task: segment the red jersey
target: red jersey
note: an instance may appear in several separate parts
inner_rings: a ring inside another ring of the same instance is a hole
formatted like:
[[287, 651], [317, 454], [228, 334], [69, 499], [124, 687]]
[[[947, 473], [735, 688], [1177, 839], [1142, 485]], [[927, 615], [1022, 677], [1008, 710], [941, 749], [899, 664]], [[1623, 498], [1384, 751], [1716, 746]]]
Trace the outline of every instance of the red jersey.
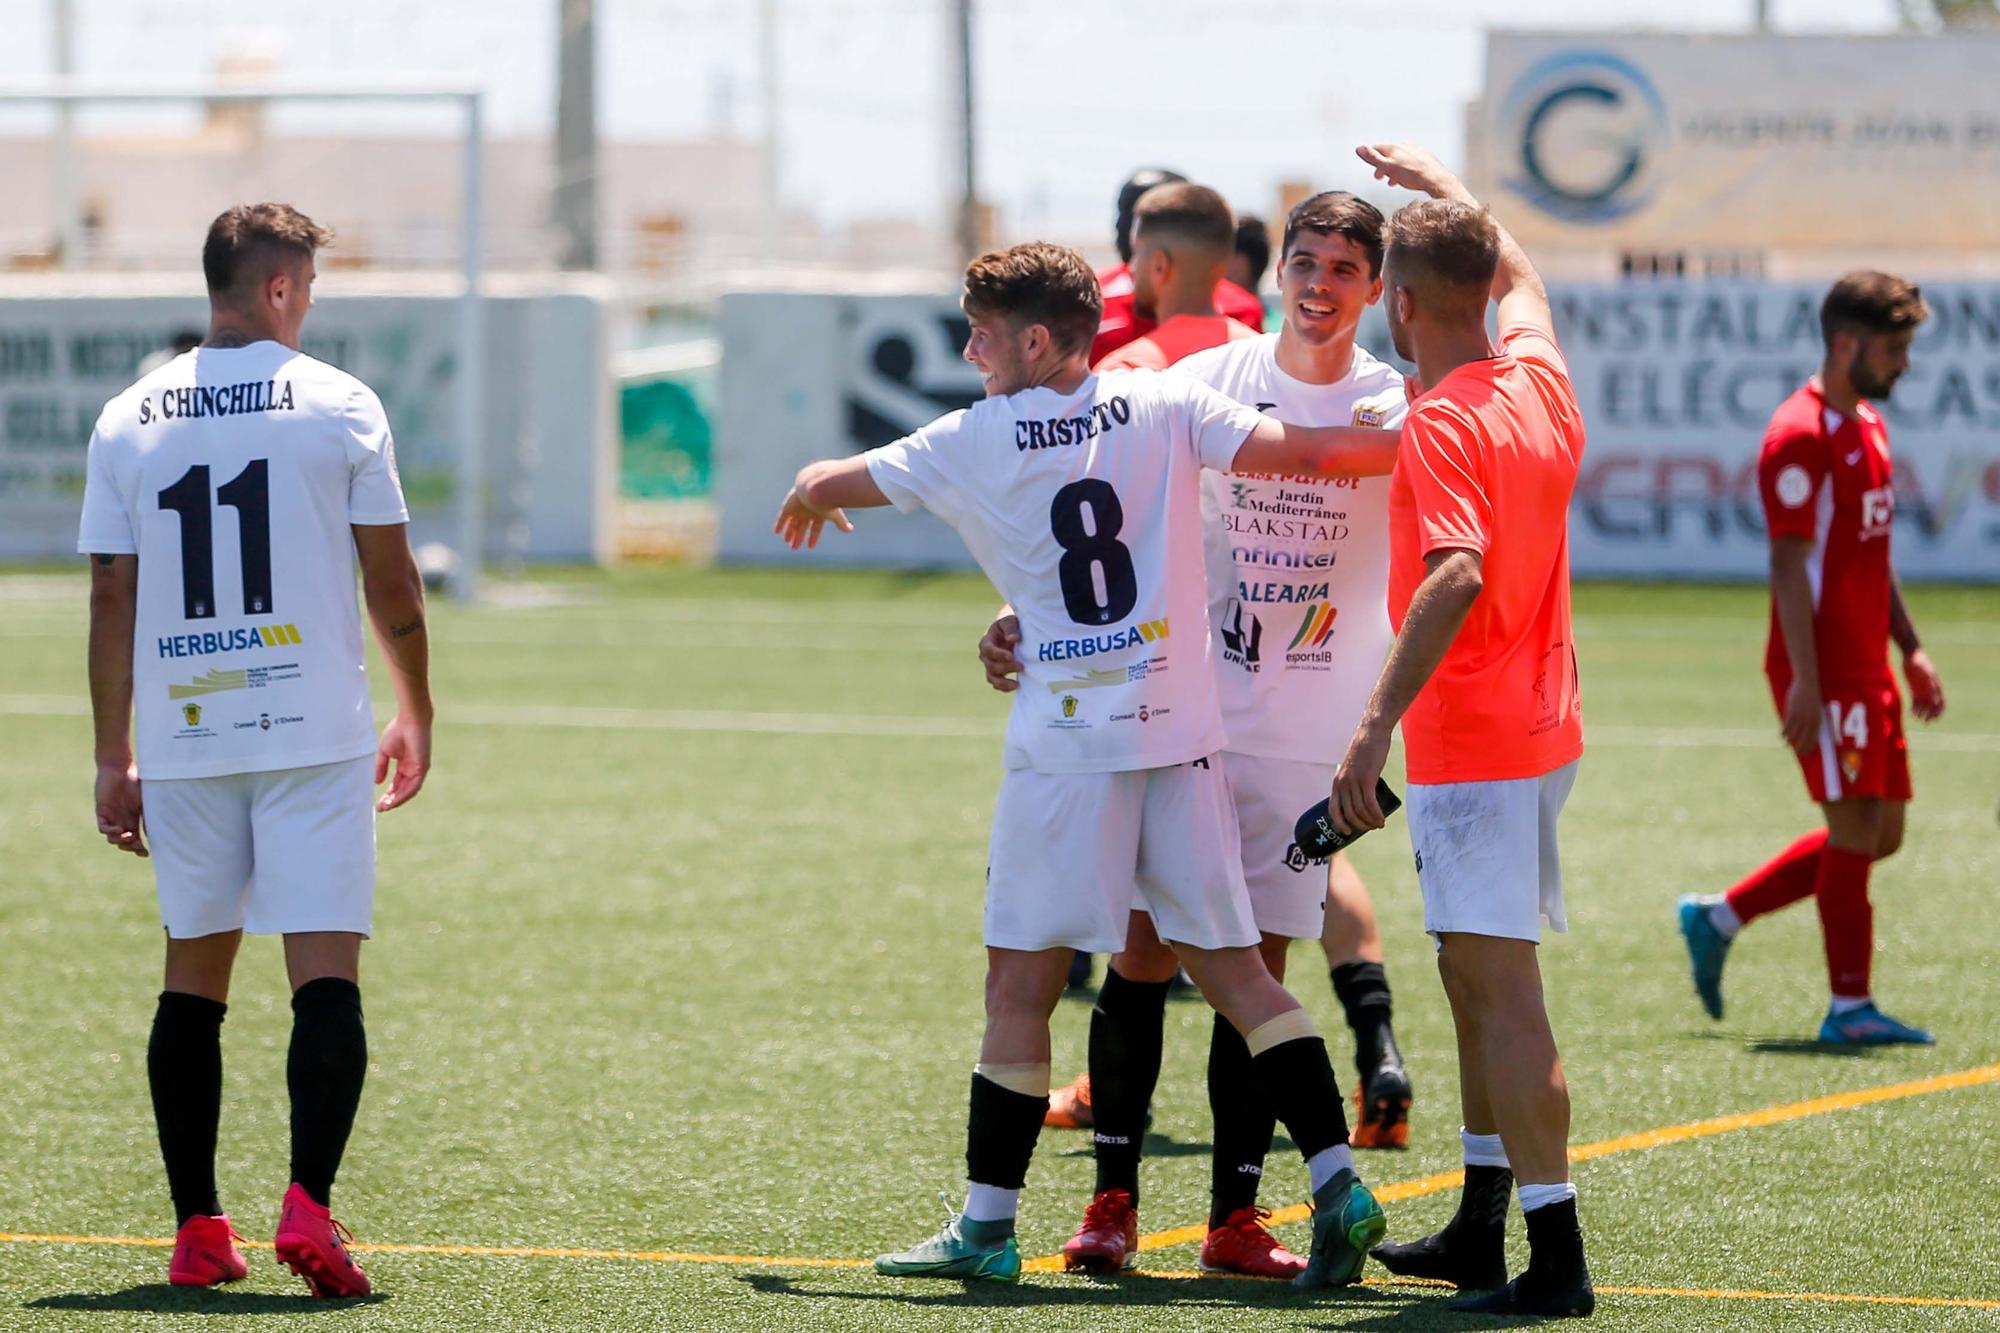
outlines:
[[[1133, 283], [1128, 265], [1121, 263], [1098, 273], [1103, 302], [1101, 322], [1090, 351], [1090, 364], [1095, 365], [1112, 351], [1151, 332], [1157, 323], [1136, 313]], [[1225, 279], [1217, 284], [1214, 295], [1215, 308], [1222, 314], [1245, 324], [1254, 332], [1263, 332], [1265, 316], [1262, 304], [1256, 295]]]
[[[1767, 430], [1758, 465], [1759, 487], [1770, 537], [1806, 538], [1814, 543], [1808, 566], [1814, 605], [1814, 636], [1821, 686], [1873, 685], [1891, 677], [1888, 653], [1892, 581], [1890, 548], [1893, 507], [1892, 464], [1885, 426], [1879, 413], [1864, 401], [1847, 417], [1828, 407], [1817, 383], [1809, 382], [1779, 406]], [[1767, 673], [1789, 679], [1792, 673], [1774, 602], [1766, 658]]]

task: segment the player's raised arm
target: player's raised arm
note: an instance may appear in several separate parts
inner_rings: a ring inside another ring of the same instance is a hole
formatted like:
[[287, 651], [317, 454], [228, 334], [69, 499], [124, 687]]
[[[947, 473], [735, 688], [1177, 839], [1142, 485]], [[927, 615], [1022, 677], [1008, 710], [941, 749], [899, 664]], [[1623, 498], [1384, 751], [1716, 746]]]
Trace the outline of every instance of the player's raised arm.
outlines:
[[352, 527], [367, 610], [390, 674], [398, 711], [384, 730], [378, 746], [375, 782], [384, 781], [393, 762], [394, 781], [378, 803], [378, 810], [391, 810], [418, 795], [431, 764], [431, 738], [434, 710], [428, 682], [428, 644], [423, 583], [407, 541], [407, 524], [357, 525]]
[[1302, 427], [1265, 418], [1244, 438], [1230, 470], [1294, 476], [1340, 477], [1385, 476], [1394, 470], [1399, 432], [1369, 427], [1340, 426]]
[[[1500, 250], [1490, 295], [1498, 307], [1499, 328], [1528, 324], [1554, 337], [1553, 316], [1545, 287], [1523, 248], [1495, 218]], [[1381, 144], [1359, 146], [1356, 154], [1373, 169], [1377, 178], [1392, 185], [1477, 207], [1483, 207], [1463, 183], [1428, 150], [1412, 144]]]
[[843, 532], [854, 531], [844, 509], [887, 506], [892, 501], [871, 477], [864, 454], [842, 459], [826, 459], [810, 463], [800, 470], [779, 511], [772, 530], [793, 549], [816, 547], [825, 524], [830, 522]]

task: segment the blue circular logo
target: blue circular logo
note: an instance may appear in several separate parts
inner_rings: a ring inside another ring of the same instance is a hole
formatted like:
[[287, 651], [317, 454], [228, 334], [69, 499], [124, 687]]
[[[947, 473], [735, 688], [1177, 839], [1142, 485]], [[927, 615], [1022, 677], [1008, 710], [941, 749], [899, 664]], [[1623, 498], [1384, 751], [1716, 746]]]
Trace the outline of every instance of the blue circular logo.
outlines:
[[1501, 123], [1518, 147], [1505, 184], [1545, 212], [1573, 223], [1605, 223], [1627, 216], [1649, 202], [1653, 193], [1652, 170], [1667, 136], [1666, 110], [1652, 82], [1632, 62], [1607, 52], [1579, 50], [1556, 53], [1536, 63], [1515, 82], [1503, 104]]

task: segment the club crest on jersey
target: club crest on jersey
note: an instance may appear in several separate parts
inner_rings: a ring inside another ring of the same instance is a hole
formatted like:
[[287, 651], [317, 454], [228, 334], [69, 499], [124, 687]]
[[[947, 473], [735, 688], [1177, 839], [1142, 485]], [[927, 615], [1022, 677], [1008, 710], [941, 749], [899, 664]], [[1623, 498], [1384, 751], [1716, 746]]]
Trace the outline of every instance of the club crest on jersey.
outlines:
[[1357, 405], [1353, 411], [1351, 424], [1357, 427], [1381, 428], [1384, 421], [1384, 413], [1379, 409]]
[[199, 725], [203, 709], [199, 704], [190, 703], [184, 705], [181, 710], [187, 726], [194, 727]]
[[1862, 768], [1862, 756], [1859, 750], [1851, 747], [1843, 747], [1838, 755], [1841, 769], [1849, 783], [1858, 782]]
[[1062, 713], [1065, 719], [1074, 718], [1079, 702], [1076, 696], [1072, 694], [1065, 694], [1060, 701]]

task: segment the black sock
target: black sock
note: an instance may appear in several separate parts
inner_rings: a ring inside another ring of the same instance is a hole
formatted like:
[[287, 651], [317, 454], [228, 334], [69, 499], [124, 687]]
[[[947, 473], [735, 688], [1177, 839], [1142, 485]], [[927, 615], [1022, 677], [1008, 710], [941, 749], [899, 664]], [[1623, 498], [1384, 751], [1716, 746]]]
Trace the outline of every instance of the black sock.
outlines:
[[1363, 1086], [1387, 1058], [1401, 1059], [1394, 1040], [1391, 1018], [1392, 1002], [1383, 964], [1376, 962], [1350, 962], [1333, 967], [1330, 973], [1332, 984], [1356, 1041], [1356, 1064]]
[[1218, 1013], [1214, 1022], [1208, 1066], [1208, 1090], [1213, 1122], [1211, 1227], [1222, 1225], [1235, 1210], [1255, 1205], [1265, 1159], [1271, 1147], [1277, 1118], [1270, 1100], [1260, 1095], [1253, 1078], [1251, 1056], [1241, 1033]]
[[215, 1160], [223, 1076], [219, 1033], [227, 1004], [192, 994], [168, 991], [160, 994], [147, 1050], [147, 1070], [161, 1149], [179, 1227], [192, 1216], [221, 1214], [215, 1183]]
[[1306, 1160], [1327, 1148], [1348, 1142], [1349, 1132], [1336, 1080], [1323, 1040], [1317, 1035], [1284, 1041], [1252, 1056], [1251, 1063], [1257, 1094], [1271, 1107]]
[[1126, 1189], [1137, 1202], [1139, 1168], [1148, 1109], [1157, 1084], [1162, 1060], [1164, 1011], [1171, 982], [1134, 982], [1108, 966], [1092, 1012], [1089, 1034], [1089, 1057], [1096, 1168], [1096, 1191]]
[[344, 978], [320, 977], [300, 986], [293, 994], [294, 1023], [286, 1074], [291, 1102], [291, 1176], [317, 1204], [328, 1207], [332, 1186], [355, 1118], [368, 1061], [359, 986]]
[[1576, 1200], [1569, 1198], [1525, 1213], [1530, 1251], [1529, 1268], [1541, 1276], [1566, 1281], [1588, 1280]]
[[[977, 1072], [972, 1074], [966, 1158], [969, 1181], [1008, 1190], [1021, 1190], [1049, 1103], [1048, 1095], [1031, 1096], [1008, 1089]], [[1010, 1221], [1004, 1234], [1013, 1234]], [[983, 1223], [989, 1229], [999, 1223]]]

